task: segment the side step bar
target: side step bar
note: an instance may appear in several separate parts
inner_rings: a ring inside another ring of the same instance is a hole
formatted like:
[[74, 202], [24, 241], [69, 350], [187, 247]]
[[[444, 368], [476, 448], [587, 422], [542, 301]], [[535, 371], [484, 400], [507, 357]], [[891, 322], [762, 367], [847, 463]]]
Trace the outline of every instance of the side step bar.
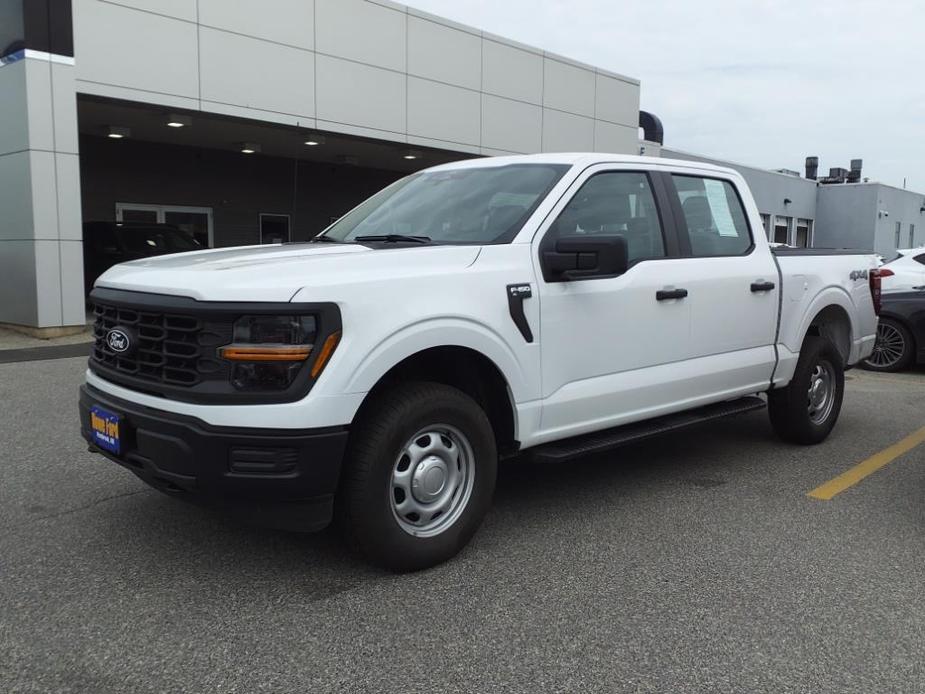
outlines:
[[713, 420], [766, 408], [766, 402], [757, 396], [749, 396], [653, 419], [537, 446], [530, 453], [535, 462], [558, 462], [574, 457], [604, 451]]

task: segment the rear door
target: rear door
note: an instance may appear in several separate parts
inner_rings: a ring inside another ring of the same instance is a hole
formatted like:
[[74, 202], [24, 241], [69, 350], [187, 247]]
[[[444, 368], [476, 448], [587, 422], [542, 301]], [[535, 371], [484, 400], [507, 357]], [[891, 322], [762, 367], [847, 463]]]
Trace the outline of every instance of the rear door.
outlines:
[[765, 390], [769, 384], [776, 359], [774, 344], [776, 337], [780, 290], [777, 266], [765, 242], [757, 238], [761, 227], [750, 222], [759, 218], [756, 210], [747, 210], [736, 181], [718, 176], [689, 173], [662, 174], [670, 196], [682, 256], [673, 272], [674, 281], [687, 290], [691, 314], [691, 328], [688, 358], [689, 375], [698, 392], [715, 400]]

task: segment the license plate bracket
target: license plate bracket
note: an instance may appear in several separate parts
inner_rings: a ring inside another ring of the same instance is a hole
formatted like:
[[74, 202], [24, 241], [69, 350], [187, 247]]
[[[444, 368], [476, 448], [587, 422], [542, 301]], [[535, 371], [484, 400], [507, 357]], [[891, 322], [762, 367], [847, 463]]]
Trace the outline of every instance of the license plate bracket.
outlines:
[[90, 432], [93, 443], [100, 448], [116, 455], [121, 453], [122, 416], [98, 405], [91, 405], [90, 410]]

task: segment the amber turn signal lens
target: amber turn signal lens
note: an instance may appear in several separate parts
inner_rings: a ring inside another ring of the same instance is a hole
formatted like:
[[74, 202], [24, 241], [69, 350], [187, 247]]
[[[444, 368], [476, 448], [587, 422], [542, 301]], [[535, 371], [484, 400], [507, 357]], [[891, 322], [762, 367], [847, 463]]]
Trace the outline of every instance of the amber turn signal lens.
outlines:
[[222, 358], [231, 361], [262, 362], [280, 362], [305, 361], [311, 353], [312, 345], [297, 346], [285, 345], [230, 345], [220, 349], [219, 353]]
[[311, 374], [312, 378], [316, 378], [321, 372], [333, 353], [338, 343], [342, 333], [338, 331], [329, 335], [325, 341], [317, 358], [311, 370]]

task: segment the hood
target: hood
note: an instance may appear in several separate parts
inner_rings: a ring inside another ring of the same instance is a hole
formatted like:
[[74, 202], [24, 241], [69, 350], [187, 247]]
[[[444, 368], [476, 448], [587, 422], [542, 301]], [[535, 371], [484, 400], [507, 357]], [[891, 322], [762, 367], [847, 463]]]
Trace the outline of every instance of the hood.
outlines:
[[464, 269], [474, 262], [479, 252], [479, 246], [430, 246], [370, 248], [355, 244], [317, 244], [268, 245], [206, 250], [141, 259], [119, 264], [106, 271], [95, 283], [98, 287], [183, 296], [205, 301], [289, 301], [302, 287], [320, 288], [378, 279], [428, 275], [440, 275]]

